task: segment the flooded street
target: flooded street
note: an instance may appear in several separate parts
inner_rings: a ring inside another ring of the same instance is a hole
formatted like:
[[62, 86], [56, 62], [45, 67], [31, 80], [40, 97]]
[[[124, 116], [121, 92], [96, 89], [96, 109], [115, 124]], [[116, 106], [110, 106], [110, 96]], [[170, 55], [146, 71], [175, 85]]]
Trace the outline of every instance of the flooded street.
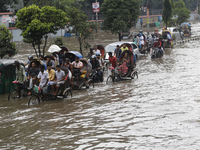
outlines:
[[[0, 132], [0, 150], [15, 149], [22, 150], [26, 149], [77, 150], [91, 150], [96, 149], [100, 150], [104, 149], [115, 150], [130, 150], [139, 149], [148, 150], [150, 149], [157, 150], [165, 149], [169, 150], [178, 149], [184, 150], [193, 149], [199, 149], [200, 145], [200, 91], [200, 41], [194, 41], [170, 50], [166, 50], [163, 58], [152, 60], [149, 55], [140, 57], [137, 63], [137, 67], [139, 78], [137, 79], [119, 82], [112, 85], [106, 85], [105, 82], [100, 84], [95, 84], [94, 88], [78, 91], [73, 91], [73, 97], [70, 98], [44, 102], [34, 106], [27, 106], [28, 98], [24, 98], [14, 101], [7, 101], [7, 95], [1, 95], [0, 102]], [[196, 35], [200, 35], [200, 28], [198, 23], [191, 28]], [[105, 74], [104, 82], [108, 76]]]

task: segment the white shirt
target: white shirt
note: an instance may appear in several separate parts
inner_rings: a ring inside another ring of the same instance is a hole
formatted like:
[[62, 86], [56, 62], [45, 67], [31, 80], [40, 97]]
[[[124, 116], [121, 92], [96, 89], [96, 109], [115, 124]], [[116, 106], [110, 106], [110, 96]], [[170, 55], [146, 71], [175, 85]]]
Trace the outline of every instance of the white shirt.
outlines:
[[170, 35], [168, 33], [167, 35], [167, 39], [171, 39]]
[[42, 87], [44, 86], [49, 78], [49, 75], [47, 71], [44, 71], [43, 73], [40, 71], [37, 77], [39, 79], [41, 79], [39, 86]]
[[104, 61], [101, 57], [100, 59], [98, 59], [100, 66], [101, 68], [103, 65]]
[[140, 44], [144, 45], [144, 37], [142, 36], [140, 36]]
[[95, 50], [93, 50], [94, 55], [98, 54], [96, 53], [101, 54], [99, 49]]
[[65, 77], [65, 72], [62, 70], [59, 71], [61, 72], [56, 71], [56, 73], [57, 81], [61, 80], [63, 77], [64, 75]]

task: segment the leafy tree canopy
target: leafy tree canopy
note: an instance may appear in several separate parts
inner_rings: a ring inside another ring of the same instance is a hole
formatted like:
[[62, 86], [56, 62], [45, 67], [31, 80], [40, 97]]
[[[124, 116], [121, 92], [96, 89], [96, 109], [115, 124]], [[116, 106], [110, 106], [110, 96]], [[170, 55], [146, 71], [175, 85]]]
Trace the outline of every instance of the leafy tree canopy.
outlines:
[[186, 22], [190, 17], [190, 10], [185, 7], [185, 4], [183, 0], [178, 0], [180, 1], [175, 2], [175, 6], [173, 12], [173, 14], [177, 16], [177, 24], [180, 25], [182, 23]]
[[0, 25], [0, 55], [1, 59], [4, 55], [6, 55], [8, 51], [10, 51], [14, 53], [16, 52], [16, 44], [13, 42], [11, 42], [12, 38], [12, 34], [8, 31], [10, 30], [7, 30], [5, 25]]
[[173, 15], [173, 9], [174, 5], [173, 0], [164, 0], [164, 4], [162, 16], [163, 20], [166, 25], [166, 29], [167, 27], [167, 25], [171, 19]]
[[83, 12], [78, 9], [74, 7], [71, 8], [67, 10], [67, 15], [70, 20], [71, 27], [72, 26], [73, 26], [77, 34], [76, 34], [78, 42], [79, 42], [80, 48], [80, 53], [83, 54], [82, 52], [82, 48], [83, 44], [87, 45], [86, 39], [87, 39], [91, 36], [93, 32], [92, 33], [92, 29], [96, 27], [96, 24], [89, 22], [87, 22], [87, 16], [83, 13], [85, 12]]
[[[59, 29], [64, 27], [68, 22], [68, 18], [66, 17], [66, 13], [61, 10], [54, 7], [48, 6], [42, 7], [41, 10], [38, 6], [34, 5], [32, 5], [28, 7], [25, 7], [17, 12], [17, 18], [16, 27], [17, 27], [22, 30], [21, 34], [23, 37], [24, 42], [29, 43], [32, 45], [35, 51], [37, 56], [39, 52], [40, 56], [42, 52], [43, 51], [39, 50], [44, 38], [43, 54], [44, 56], [44, 53], [47, 41], [50, 32], [51, 33], [56, 34], [56, 33]], [[38, 53], [37, 52], [36, 47], [38, 48]]]
[[127, 31], [137, 22], [140, 12], [140, 0], [104, 0], [104, 1], [101, 8], [101, 12], [103, 13], [104, 19], [103, 29], [105, 30], [109, 30], [114, 34], [118, 33], [119, 35], [119, 40], [121, 40], [120, 37], [120, 31]]

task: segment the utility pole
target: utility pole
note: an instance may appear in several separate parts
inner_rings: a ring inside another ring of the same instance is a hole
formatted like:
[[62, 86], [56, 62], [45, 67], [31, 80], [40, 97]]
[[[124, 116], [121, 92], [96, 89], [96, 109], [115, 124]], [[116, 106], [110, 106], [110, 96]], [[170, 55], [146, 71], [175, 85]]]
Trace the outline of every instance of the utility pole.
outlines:
[[[98, 12], [96, 12], [96, 22], [97, 26], [96, 33], [98, 33]], [[97, 3], [97, 0], [96, 1]]]
[[147, 0], [147, 33], [149, 36], [149, 0]]

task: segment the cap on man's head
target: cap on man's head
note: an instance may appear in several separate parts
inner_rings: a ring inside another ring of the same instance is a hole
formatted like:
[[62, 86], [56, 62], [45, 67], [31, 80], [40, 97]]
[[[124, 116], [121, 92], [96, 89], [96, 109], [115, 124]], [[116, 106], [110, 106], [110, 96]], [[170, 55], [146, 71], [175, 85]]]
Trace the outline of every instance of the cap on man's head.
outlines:
[[61, 66], [59, 65], [57, 65], [56, 68], [61, 68]]
[[19, 61], [17, 60], [15, 60], [14, 63], [19, 64]]

